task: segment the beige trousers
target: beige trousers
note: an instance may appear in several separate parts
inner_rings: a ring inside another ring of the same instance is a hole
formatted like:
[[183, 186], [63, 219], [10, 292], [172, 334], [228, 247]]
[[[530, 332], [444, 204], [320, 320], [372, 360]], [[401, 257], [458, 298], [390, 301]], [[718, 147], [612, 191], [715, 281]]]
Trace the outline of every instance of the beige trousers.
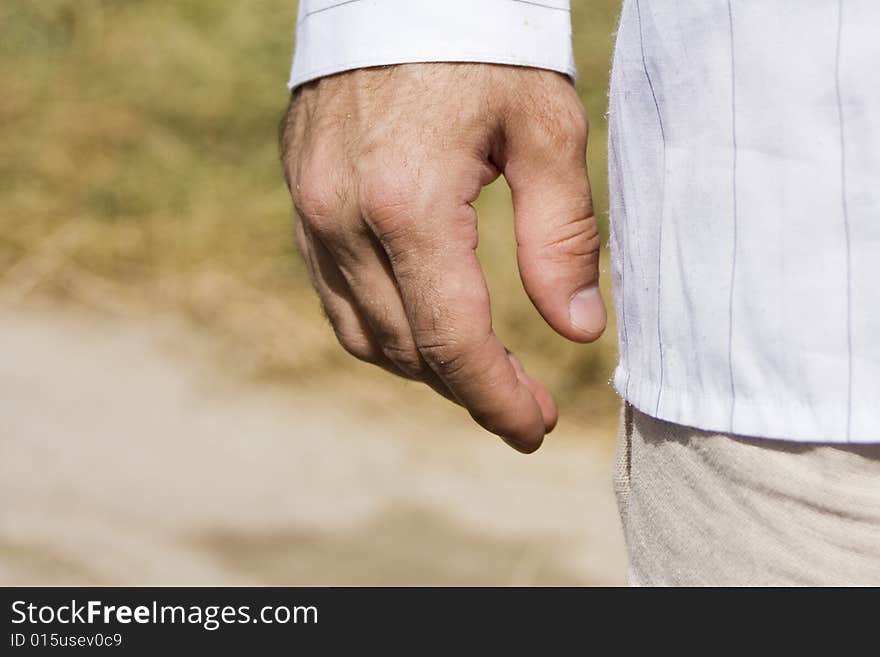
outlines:
[[626, 403], [622, 414], [614, 481], [628, 553], [630, 583], [634, 585], [880, 585], [880, 445], [831, 445], [762, 440], [710, 433], [652, 418]]

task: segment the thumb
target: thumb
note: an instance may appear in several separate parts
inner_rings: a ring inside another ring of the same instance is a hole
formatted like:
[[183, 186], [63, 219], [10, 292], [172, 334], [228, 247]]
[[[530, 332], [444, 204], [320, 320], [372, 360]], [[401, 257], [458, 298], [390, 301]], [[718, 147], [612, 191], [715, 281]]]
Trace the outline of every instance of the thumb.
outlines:
[[513, 195], [518, 266], [526, 292], [547, 323], [564, 337], [577, 342], [590, 342], [602, 335], [606, 322], [606, 310], [598, 287], [600, 238], [593, 210], [585, 158], [587, 131], [586, 120], [581, 110], [569, 119], [544, 122], [533, 120], [508, 127], [506, 137], [507, 150], [503, 170]]

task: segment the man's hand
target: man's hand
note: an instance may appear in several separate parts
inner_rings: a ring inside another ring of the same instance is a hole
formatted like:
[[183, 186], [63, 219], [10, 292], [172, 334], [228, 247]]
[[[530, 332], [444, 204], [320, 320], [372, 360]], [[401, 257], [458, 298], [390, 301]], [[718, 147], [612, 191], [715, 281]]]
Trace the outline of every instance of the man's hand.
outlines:
[[526, 291], [545, 320], [564, 337], [581, 343], [597, 339], [605, 327], [606, 314], [598, 289], [599, 236], [592, 208], [585, 159], [587, 122], [578, 98], [565, 76], [544, 70], [481, 64], [410, 64], [349, 72], [315, 81], [295, 92], [282, 132], [283, 163], [297, 216], [297, 239], [326, 313], [342, 346], [354, 356], [408, 378], [420, 380], [467, 408], [476, 421], [520, 451], [533, 452], [558, 420], [555, 403], [543, 385], [529, 376], [493, 333], [487, 288], [476, 254], [477, 217], [472, 204], [483, 187], [503, 173], [513, 192], [519, 268]]

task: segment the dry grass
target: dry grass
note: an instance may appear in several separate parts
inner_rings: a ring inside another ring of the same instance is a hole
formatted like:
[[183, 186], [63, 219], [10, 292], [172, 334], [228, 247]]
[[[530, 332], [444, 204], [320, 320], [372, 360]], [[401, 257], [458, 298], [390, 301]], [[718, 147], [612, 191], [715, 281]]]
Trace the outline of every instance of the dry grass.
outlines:
[[[180, 311], [222, 342], [230, 366], [258, 375], [297, 380], [341, 371], [360, 373], [363, 368], [342, 355], [319, 313], [291, 241], [288, 198], [277, 167], [276, 126], [286, 103], [286, 81], [296, 7], [294, 0], [252, 0], [248, 2], [113, 0], [12, 0], [0, 4], [0, 74], [5, 92], [0, 97], [0, 292], [8, 301], [36, 297], [95, 304], [122, 312]], [[481, 253], [492, 290], [497, 331], [535, 373], [548, 382], [569, 413], [613, 412], [616, 403], [607, 383], [615, 357], [614, 326], [596, 347], [567, 344], [543, 324], [521, 289], [515, 269], [509, 195], [503, 184], [495, 184], [480, 197]], [[609, 60], [617, 1], [575, 2], [574, 15], [581, 94], [592, 120], [590, 162], [597, 210], [605, 221], [605, 107]]]

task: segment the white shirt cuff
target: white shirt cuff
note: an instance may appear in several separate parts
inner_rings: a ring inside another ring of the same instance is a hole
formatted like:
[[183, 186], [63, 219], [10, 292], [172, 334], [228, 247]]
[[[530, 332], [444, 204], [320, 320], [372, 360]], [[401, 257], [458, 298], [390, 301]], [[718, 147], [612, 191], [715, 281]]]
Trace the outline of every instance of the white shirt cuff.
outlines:
[[478, 62], [528, 66], [552, 70], [576, 77], [571, 41], [570, 0], [377, 0], [300, 0], [297, 28], [297, 43], [289, 84], [291, 88], [320, 77], [356, 68], [418, 62]]

